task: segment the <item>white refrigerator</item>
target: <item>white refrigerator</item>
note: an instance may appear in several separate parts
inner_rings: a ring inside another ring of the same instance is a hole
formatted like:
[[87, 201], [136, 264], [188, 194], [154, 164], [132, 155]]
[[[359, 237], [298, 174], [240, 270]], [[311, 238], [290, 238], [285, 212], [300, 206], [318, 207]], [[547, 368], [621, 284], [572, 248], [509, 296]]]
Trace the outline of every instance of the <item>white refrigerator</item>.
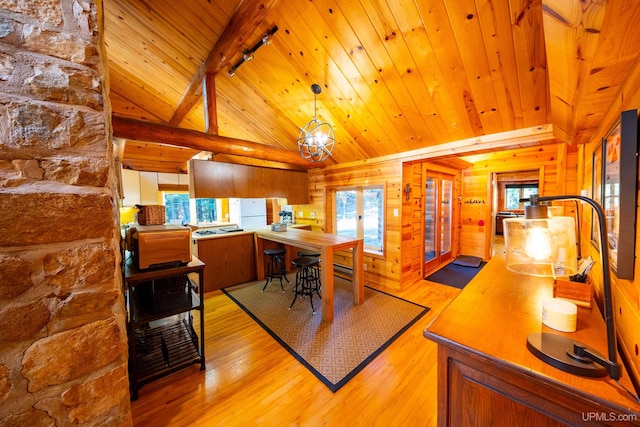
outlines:
[[230, 221], [237, 224], [240, 228], [247, 229], [262, 227], [267, 225], [266, 202], [266, 198], [231, 198], [229, 201], [229, 211]]

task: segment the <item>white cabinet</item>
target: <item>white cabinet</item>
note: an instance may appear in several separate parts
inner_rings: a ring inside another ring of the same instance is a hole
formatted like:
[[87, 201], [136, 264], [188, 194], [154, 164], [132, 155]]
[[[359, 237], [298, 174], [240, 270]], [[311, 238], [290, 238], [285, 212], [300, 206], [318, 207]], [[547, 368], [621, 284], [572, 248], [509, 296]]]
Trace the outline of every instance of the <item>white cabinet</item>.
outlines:
[[178, 185], [180, 184], [179, 179], [179, 174], [175, 173], [158, 173], [158, 184], [173, 185]]
[[178, 174], [179, 180], [179, 184], [189, 186], [189, 175], [187, 174]]
[[158, 199], [158, 173], [154, 172], [140, 172], [140, 204], [145, 205], [156, 205], [160, 203]]
[[138, 171], [126, 169], [122, 169], [121, 171], [123, 194], [122, 206], [133, 206], [141, 203], [140, 184], [140, 174]]

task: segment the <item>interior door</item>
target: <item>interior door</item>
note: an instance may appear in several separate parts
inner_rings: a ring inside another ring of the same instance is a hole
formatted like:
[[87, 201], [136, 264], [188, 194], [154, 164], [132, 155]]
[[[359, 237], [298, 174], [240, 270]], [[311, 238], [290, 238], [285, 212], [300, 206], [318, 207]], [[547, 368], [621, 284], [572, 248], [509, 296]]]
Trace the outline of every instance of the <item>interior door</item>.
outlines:
[[424, 178], [425, 197], [424, 204], [424, 272], [431, 270], [452, 257], [452, 249], [453, 224], [452, 218], [453, 188], [454, 176], [425, 169], [423, 174]]

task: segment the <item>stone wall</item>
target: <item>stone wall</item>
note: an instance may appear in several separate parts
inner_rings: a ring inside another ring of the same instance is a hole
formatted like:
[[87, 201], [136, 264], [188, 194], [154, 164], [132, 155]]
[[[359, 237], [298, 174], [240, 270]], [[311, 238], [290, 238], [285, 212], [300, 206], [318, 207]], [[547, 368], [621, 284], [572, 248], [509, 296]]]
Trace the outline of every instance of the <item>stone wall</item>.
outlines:
[[127, 344], [119, 249], [119, 228], [107, 93], [106, 59], [103, 52], [101, 2], [90, 0], [0, 0], [0, 216], [2, 223], [0, 238], [0, 426], [132, 425], [127, 372]]

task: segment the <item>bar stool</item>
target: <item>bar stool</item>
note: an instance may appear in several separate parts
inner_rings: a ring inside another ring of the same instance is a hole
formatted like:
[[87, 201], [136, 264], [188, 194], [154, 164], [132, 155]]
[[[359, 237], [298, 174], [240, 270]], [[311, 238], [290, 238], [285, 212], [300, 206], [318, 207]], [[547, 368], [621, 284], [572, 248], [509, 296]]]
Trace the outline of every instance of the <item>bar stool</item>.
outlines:
[[[300, 249], [297, 253], [299, 257], [315, 257], [320, 258], [321, 254], [319, 251], [315, 250]], [[317, 265], [313, 267], [313, 271], [319, 282], [320, 280], [320, 263], [319, 261]]]
[[268, 256], [267, 265], [267, 270], [265, 275], [266, 281], [262, 289], [263, 293], [267, 286], [274, 278], [279, 278], [281, 287], [283, 294], [285, 291], [282, 282], [283, 277], [288, 283], [290, 283], [287, 277], [284, 262], [284, 256], [286, 253], [286, 249], [280, 248], [268, 248], [263, 251], [264, 255]]
[[289, 308], [290, 310], [292, 308], [298, 296], [309, 296], [312, 311], [315, 315], [315, 309], [313, 303], [313, 294], [316, 293], [320, 298], [320, 280], [318, 275], [314, 272], [314, 268], [318, 266], [320, 259], [316, 257], [300, 257], [293, 260], [292, 261], [293, 266], [297, 268], [295, 285], [294, 290], [294, 298]]

